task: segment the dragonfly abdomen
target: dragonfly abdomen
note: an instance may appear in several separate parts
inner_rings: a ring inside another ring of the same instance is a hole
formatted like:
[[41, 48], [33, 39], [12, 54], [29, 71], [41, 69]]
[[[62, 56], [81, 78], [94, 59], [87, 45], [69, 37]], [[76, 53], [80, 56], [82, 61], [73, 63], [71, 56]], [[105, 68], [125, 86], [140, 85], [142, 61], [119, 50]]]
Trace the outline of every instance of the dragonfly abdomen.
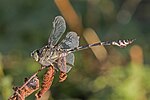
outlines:
[[92, 44], [90, 44], [82, 46], [77, 47], [73, 49], [68, 49], [69, 54], [71, 52], [73, 52], [81, 50], [90, 48], [91, 47], [104, 45], [102, 46], [113, 45], [120, 47], [125, 47], [133, 42], [135, 39], [130, 39], [132, 40], [127, 39], [129, 40], [124, 40], [112, 41], [108, 41], [100, 42]]

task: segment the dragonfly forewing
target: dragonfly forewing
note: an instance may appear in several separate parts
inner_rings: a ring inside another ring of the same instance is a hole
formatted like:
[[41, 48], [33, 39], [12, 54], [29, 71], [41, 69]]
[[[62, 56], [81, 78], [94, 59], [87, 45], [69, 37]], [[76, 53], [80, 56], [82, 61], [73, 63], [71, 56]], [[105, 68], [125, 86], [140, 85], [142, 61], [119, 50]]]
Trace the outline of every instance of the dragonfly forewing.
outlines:
[[62, 16], [58, 16], [54, 18], [56, 19], [53, 21], [53, 29], [48, 40], [48, 44], [53, 45], [53, 46], [57, 44], [59, 40], [65, 31], [66, 29], [66, 24], [64, 18]]

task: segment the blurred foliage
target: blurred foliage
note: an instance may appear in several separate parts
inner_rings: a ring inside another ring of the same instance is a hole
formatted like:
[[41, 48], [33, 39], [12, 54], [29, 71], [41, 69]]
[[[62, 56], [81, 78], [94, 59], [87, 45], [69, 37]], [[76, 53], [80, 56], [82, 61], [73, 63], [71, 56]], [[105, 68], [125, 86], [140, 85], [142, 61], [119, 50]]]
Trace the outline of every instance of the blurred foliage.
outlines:
[[[131, 50], [132, 46], [122, 49], [115, 47], [105, 47], [108, 52], [108, 56], [106, 60], [102, 62], [99, 62], [91, 51], [90, 49], [74, 53], [76, 57], [75, 61], [75, 65], [71, 72], [70, 72], [66, 81], [62, 83], [58, 83], [58, 77], [56, 74], [53, 84], [49, 93], [49, 99], [53, 100], [150, 100], [150, 77], [149, 79], [150, 71], [150, 51], [150, 47], [149, 45], [150, 41], [149, 36], [150, 38], [150, 15], [149, 11], [150, 7], [150, 0], [70, 0], [72, 6], [75, 10], [77, 14], [81, 18], [84, 27], [90, 27], [94, 29], [99, 37], [103, 40], [112, 40], [133, 38], [137, 39], [134, 44], [138, 45], [142, 51], [141, 55], [144, 56], [138, 56], [139, 52], [136, 52], [136, 48], [132, 53]], [[34, 49], [39, 48], [46, 44], [52, 27], [52, 21], [56, 15], [61, 15], [62, 11], [60, 14], [58, 7], [55, 3], [57, 1], [62, 1], [60, 0], [0, 0], [0, 83], [0, 100], [6, 100], [13, 93], [12, 88], [14, 86], [19, 86], [23, 84], [24, 78], [32, 75], [40, 66], [37, 62], [30, 58], [30, 54]], [[35, 98], [33, 94], [26, 99], [31, 100]], [[83, 45], [85, 42], [82, 35], [80, 41]], [[138, 60], [134, 62], [134, 59], [141, 59], [139, 64]], [[42, 73], [38, 76], [42, 79]], [[137, 53], [133, 55], [133, 58], [131, 54], [135, 52]], [[68, 26], [68, 30], [70, 30]]]

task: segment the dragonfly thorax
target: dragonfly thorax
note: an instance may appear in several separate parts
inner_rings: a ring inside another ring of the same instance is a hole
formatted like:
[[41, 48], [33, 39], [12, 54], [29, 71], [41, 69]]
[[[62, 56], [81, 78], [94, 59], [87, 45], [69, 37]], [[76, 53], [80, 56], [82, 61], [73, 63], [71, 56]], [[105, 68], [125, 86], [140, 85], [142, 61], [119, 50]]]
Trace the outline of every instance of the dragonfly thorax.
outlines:
[[41, 65], [46, 66], [52, 65], [55, 61], [56, 63], [56, 61], [61, 55], [61, 51], [57, 48], [53, 47], [55, 48], [51, 48], [47, 46], [44, 46], [43, 48], [36, 50], [31, 53], [31, 55], [35, 60], [36, 61], [40, 63]]

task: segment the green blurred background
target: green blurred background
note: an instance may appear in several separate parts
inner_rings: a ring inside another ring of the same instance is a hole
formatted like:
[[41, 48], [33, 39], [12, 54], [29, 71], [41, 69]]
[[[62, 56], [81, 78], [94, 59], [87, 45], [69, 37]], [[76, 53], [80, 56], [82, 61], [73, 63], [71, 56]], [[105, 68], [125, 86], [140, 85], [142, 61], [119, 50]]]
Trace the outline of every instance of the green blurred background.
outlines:
[[[126, 39], [136, 38], [136, 41], [131, 45], [124, 49], [119, 49], [121, 48], [111, 46], [106, 48], [108, 55], [105, 60], [101, 61], [98, 60], [90, 49], [81, 51], [75, 53], [75, 65], [68, 75], [67, 80], [62, 83], [58, 83], [58, 73], [55, 74], [55, 78], [52, 86], [49, 92], [48, 91], [43, 100], [48, 100], [45, 98], [49, 98], [49, 100], [150, 100], [150, 61], [150, 44], [150, 1], [148, 0], [69, 0], [4, 0], [0, 0], [0, 100], [7, 100], [13, 93], [12, 86], [21, 86], [23, 83], [25, 77], [29, 77], [40, 68], [40, 65], [36, 62], [30, 57], [30, 53], [35, 49], [39, 48], [46, 44], [51, 30], [52, 30], [52, 22], [55, 16], [63, 14], [65, 15], [70, 16], [69, 13], [64, 14], [61, 10], [61, 14], [60, 12], [59, 5], [56, 5], [57, 1], [60, 2], [70, 2], [75, 12], [82, 21], [82, 26], [85, 28], [89, 27], [93, 29], [97, 34], [101, 41], [109, 40]], [[82, 34], [82, 30], [80, 34], [81, 38], [80, 41], [82, 45], [87, 44]], [[28, 100], [34, 100], [35, 98], [33, 93], [32, 95], [26, 98]], [[43, 72], [38, 75], [42, 81]], [[67, 31], [71, 30], [70, 26], [67, 23]], [[66, 8], [64, 12], [68, 12]], [[74, 31], [80, 31], [75, 29], [74, 29]]]

